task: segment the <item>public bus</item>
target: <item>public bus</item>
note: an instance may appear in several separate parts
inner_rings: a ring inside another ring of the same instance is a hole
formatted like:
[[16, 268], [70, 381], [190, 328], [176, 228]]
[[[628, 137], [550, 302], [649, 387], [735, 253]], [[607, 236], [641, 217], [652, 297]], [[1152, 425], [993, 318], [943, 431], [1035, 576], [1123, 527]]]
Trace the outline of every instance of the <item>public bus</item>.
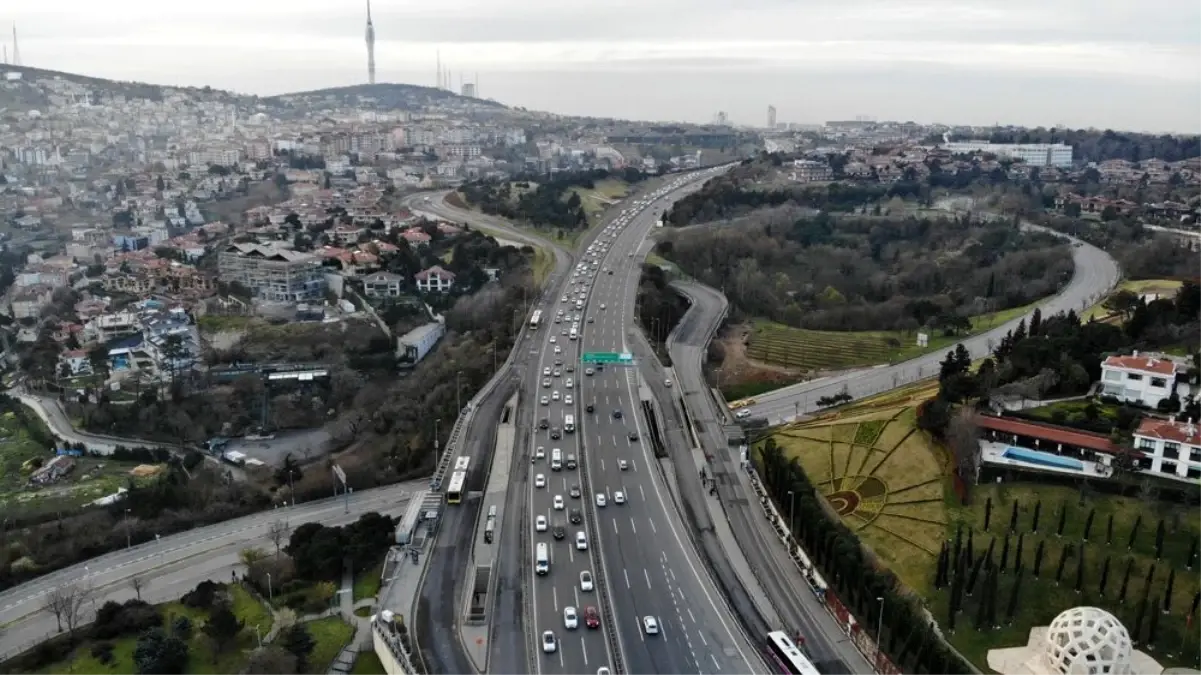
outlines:
[[779, 673], [788, 673], [794, 675], [821, 675], [814, 665], [794, 643], [785, 632], [775, 631], [767, 634], [768, 652], [773, 664]]
[[448, 504], [457, 504], [461, 503], [467, 474], [465, 471], [455, 471], [451, 476], [447, 489], [446, 495]]
[[453, 470], [457, 472], [467, 472], [470, 465], [470, 456], [460, 456], [456, 458]]
[[530, 324], [529, 324], [531, 328], [536, 328], [539, 326], [542, 314], [542, 310], [535, 310], [532, 314], [530, 320]]

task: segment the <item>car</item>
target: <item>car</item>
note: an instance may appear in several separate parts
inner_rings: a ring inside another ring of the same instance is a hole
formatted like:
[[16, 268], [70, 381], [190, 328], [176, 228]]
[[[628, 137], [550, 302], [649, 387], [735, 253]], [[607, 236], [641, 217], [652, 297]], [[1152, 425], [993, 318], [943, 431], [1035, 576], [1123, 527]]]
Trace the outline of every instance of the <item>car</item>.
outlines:
[[571, 630], [578, 628], [578, 616], [575, 608], [571, 606], [566, 606], [563, 611], [564, 625], [566, 629]]
[[607, 499], [605, 493], [596, 493], [595, 498], [595, 502], [597, 507], [605, 507], [607, 503]]
[[546, 418], [541, 418], [539, 422], [539, 429], [544, 430], [549, 429], [549, 420]]
[[602, 667], [597, 670], [597, 675], [611, 675], [611, 670], [607, 667]]
[[746, 409], [740, 409], [735, 414], [736, 419], [745, 419], [751, 417], [751, 411]]
[[556, 510], [562, 510], [565, 508], [565, 504], [564, 499], [562, 495], [555, 495], [553, 499], [553, 508]]
[[586, 412], [590, 413], [594, 412], [595, 407], [594, 404], [590, 403], [586, 405]]
[[566, 456], [566, 465], [569, 470], [575, 470], [577, 467], [577, 463], [575, 455], [569, 452]]
[[643, 624], [644, 630], [647, 635], [657, 635], [659, 632], [659, 625], [656, 618], [648, 615], [643, 617]]
[[595, 372], [593, 368], [587, 368], [585, 371], [585, 375], [588, 376], [592, 376]]
[[627, 435], [628, 440], [632, 442], [637, 442], [639, 439], [639, 434], [635, 431], [630, 431]]
[[669, 378], [664, 380], [664, 386], [668, 388], [672, 388], [673, 384], [672, 380]]
[[543, 379], [542, 382], [542, 387], [545, 388], [549, 388], [551, 385], [551, 380], [549, 379]]
[[569, 513], [569, 519], [572, 524], [580, 524], [582, 521], [582, 514], [580, 509], [571, 509]]
[[563, 365], [562, 359], [555, 359], [554, 362], [554, 366], [558, 367]]
[[564, 404], [567, 405], [573, 405], [573, 399], [572, 395], [568, 394], [564, 396]]
[[[563, 336], [567, 336], [568, 334], [568, 330], [566, 329], [561, 329], [560, 335]], [[557, 319], [556, 320], [556, 324], [557, 323], [561, 322]]]
[[581, 591], [586, 592], [592, 592], [594, 589], [594, 585], [593, 578], [589, 570], [585, 570], [580, 572], [579, 578]]
[[550, 436], [552, 440], [557, 440], [561, 439], [561, 432], [560, 428], [556, 426], [551, 428]]
[[562, 376], [562, 372], [560, 369], [556, 368], [553, 372], [553, 376], [557, 378]]
[[553, 390], [551, 398], [555, 401], [559, 401], [560, 399], [560, 392], [557, 390]]
[[553, 344], [557, 342], [557, 337], [552, 335], [549, 339], [549, 342]]
[[552, 536], [557, 540], [561, 540], [565, 538], [566, 532], [565, 528], [561, 525], [556, 524], [552, 530]]
[[610, 269], [611, 270], [607, 270], [607, 275], [613, 275], [613, 271]]
[[588, 317], [587, 319], [587, 323], [591, 324], [594, 323], [594, 317]]
[[541, 532], [545, 532], [548, 530], [549, 524], [546, 516], [542, 515], [538, 515], [535, 520], [535, 527], [536, 531]]
[[600, 627], [600, 620], [599, 613], [594, 606], [589, 606], [585, 608], [584, 613], [585, 625], [590, 629], [595, 629]]
[[540, 400], [541, 405], [546, 406], [548, 406], [550, 401], [548, 397], [546, 396], [542, 396]]
[[577, 499], [581, 497], [581, 491], [579, 485], [575, 484], [571, 484], [569, 491], [569, 496], [572, 498]]
[[539, 473], [535, 477], [535, 481], [534, 483], [536, 488], [546, 488], [546, 479], [544, 474]]
[[604, 310], [606, 309], [606, 305], [604, 303], [600, 304], [600, 310]]
[[574, 386], [574, 379], [572, 378], [567, 378], [565, 381], [565, 387], [571, 390]]
[[538, 446], [535, 451], [534, 455], [535, 459], [545, 459], [546, 455], [544, 446]]
[[542, 646], [543, 652], [548, 654], [553, 653], [557, 650], [557, 639], [552, 631], [545, 631], [542, 635]]
[[574, 366], [569, 364], [565, 368], [565, 372], [569, 373], [573, 373], [576, 371], [575, 370]]
[[554, 320], [555, 325], [556, 324], [560, 324], [561, 323], [561, 319], [560, 317], [556, 317]]
[[623, 491], [615, 491], [613, 494], [613, 500], [615, 504], [620, 505], [625, 503], [625, 496]]
[[624, 459], [619, 459], [618, 464], [619, 470], [624, 471], [629, 469], [629, 463]]
[[615, 419], [621, 419], [623, 418], [623, 414], [622, 410], [619, 408], [613, 411], [612, 416]]
[[551, 372], [551, 368], [548, 366], [549, 367], [544, 367], [543, 371], [543, 375], [546, 376], [550, 376]]
[[586, 534], [582, 531], [577, 531], [575, 539], [575, 545], [577, 550], [581, 551], [588, 550]]
[[554, 350], [553, 350], [555, 354], [561, 354], [562, 350], [560, 346], [556, 345], [555, 344]]

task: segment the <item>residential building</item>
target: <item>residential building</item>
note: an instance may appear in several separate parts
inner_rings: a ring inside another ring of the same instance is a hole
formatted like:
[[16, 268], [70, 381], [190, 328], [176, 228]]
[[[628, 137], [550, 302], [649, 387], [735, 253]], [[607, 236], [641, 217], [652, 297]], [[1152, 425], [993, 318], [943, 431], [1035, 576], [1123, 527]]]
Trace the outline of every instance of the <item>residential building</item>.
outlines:
[[1114, 397], [1124, 402], [1141, 404], [1155, 409], [1161, 401], [1171, 397], [1174, 391], [1181, 396], [1188, 396], [1188, 383], [1181, 383], [1182, 391], [1177, 391], [1176, 373], [1184, 367], [1162, 354], [1140, 354], [1136, 351], [1130, 356], [1109, 356], [1102, 364], [1101, 395]]
[[14, 319], [38, 318], [42, 310], [51, 302], [52, 290], [47, 286], [35, 286], [18, 291], [14, 291], [10, 305], [11, 315]]
[[794, 161], [791, 178], [796, 181], [803, 183], [832, 180], [833, 176], [832, 170], [828, 165], [823, 162], [799, 159]]
[[83, 376], [92, 374], [93, 370], [89, 355], [86, 350], [70, 350], [60, 354], [60, 373], [64, 373], [69, 377]]
[[1145, 418], [1133, 434], [1135, 447], [1145, 454], [1139, 465], [1146, 471], [1174, 479], [1201, 482], [1201, 433], [1191, 419], [1188, 423], [1150, 418]]
[[986, 141], [964, 141], [962, 142], [946, 142], [941, 147], [953, 154], [989, 153], [1001, 158], [1019, 160], [1029, 165], [1043, 167], [1071, 168], [1073, 160], [1073, 146], [1060, 143], [1054, 144], [996, 144]]
[[435, 265], [415, 275], [415, 279], [418, 289], [423, 292], [436, 292], [441, 293], [451, 290], [454, 284], [456, 275], [453, 273], [442, 268], [441, 266]]
[[381, 271], [363, 277], [364, 292], [367, 297], [372, 298], [399, 297], [402, 293], [404, 278], [397, 274]]
[[319, 257], [313, 254], [298, 252], [277, 244], [272, 245], [244, 243], [230, 245], [218, 255], [218, 267], [220, 280], [227, 282], [237, 282], [247, 287], [258, 297], [273, 302], [307, 302], [322, 299], [326, 288], [324, 271]]
[[397, 356], [400, 360], [414, 365], [425, 357], [445, 334], [446, 330], [445, 325], [439, 322], [432, 322], [414, 329], [397, 339]]

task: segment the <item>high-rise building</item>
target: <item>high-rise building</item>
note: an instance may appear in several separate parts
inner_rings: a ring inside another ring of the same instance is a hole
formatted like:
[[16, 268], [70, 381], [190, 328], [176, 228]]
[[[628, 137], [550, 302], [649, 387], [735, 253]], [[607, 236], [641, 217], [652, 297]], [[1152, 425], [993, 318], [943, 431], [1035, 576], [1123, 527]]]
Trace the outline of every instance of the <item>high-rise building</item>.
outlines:
[[462, 84], [462, 96], [466, 97], [475, 98], [476, 96], [475, 84], [470, 82]]
[[777, 122], [777, 113], [776, 109], [774, 105], [769, 105], [767, 109], [767, 129], [775, 129]]
[[367, 48], [368, 64], [368, 84], [375, 84], [375, 57], [374, 53], [375, 35], [371, 14], [370, 0], [367, 0], [367, 19], [365, 35], [365, 39]]

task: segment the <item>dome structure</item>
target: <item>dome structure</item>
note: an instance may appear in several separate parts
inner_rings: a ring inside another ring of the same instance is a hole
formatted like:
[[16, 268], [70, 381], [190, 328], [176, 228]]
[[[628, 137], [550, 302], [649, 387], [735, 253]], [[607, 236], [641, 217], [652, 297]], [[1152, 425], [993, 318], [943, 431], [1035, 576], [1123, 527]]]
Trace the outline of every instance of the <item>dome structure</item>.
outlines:
[[1063, 675], [1128, 675], [1131, 671], [1132, 642], [1128, 632], [1118, 619], [1108, 612], [1094, 607], [1076, 607], [1063, 612], [1054, 619], [1046, 630], [1043, 656], [1052, 673]]

